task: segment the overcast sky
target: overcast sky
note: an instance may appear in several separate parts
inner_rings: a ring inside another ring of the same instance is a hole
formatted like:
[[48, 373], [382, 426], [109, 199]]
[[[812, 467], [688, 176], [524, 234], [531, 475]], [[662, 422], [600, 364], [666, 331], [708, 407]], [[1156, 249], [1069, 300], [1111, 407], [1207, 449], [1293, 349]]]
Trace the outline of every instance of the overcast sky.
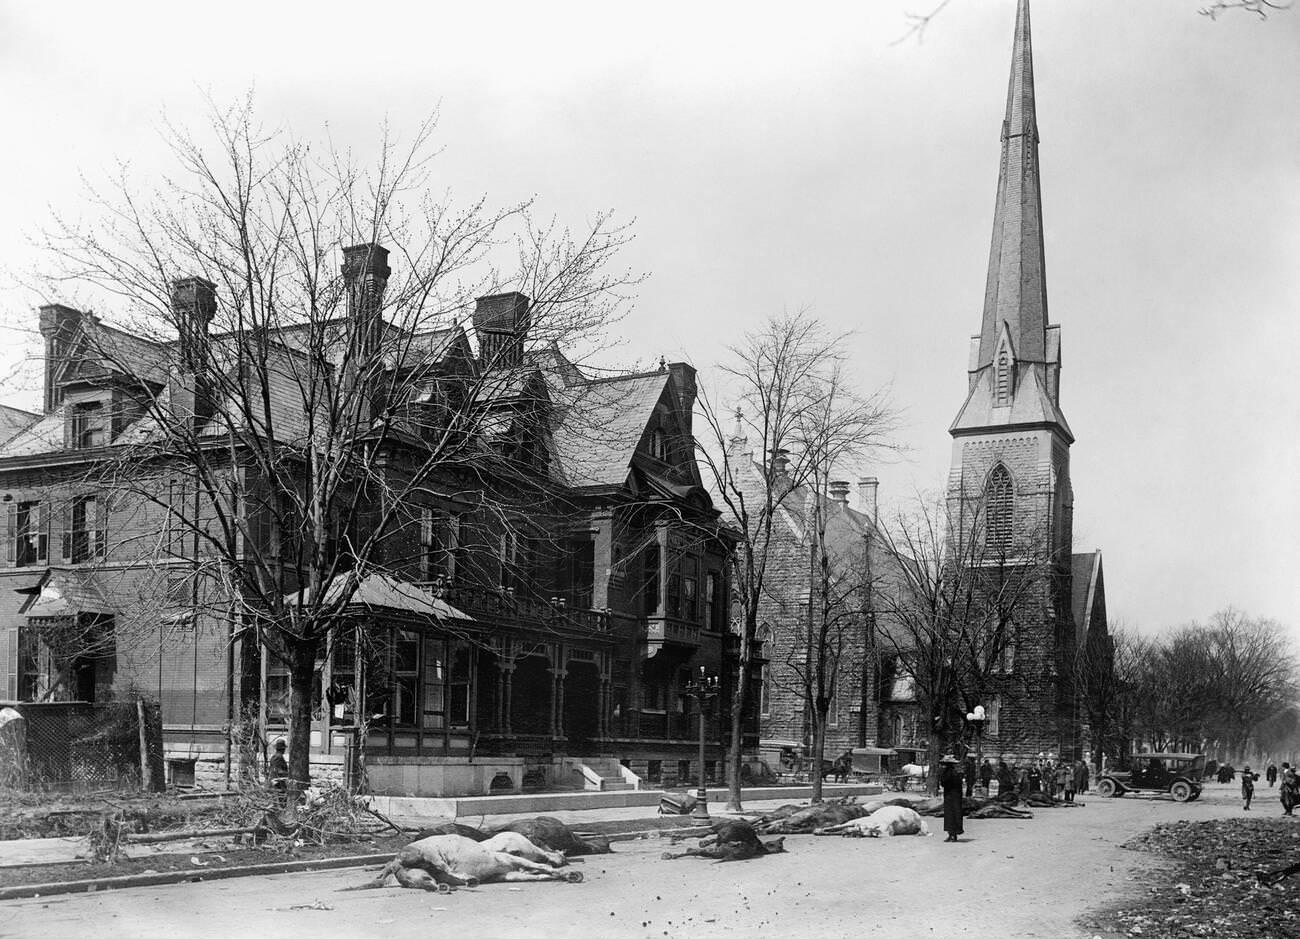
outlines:
[[[968, 337], [979, 329], [1014, 18], [1015, 0], [953, 0], [920, 42], [890, 45], [932, 0], [862, 0], [841, 4], [388, 3], [367, 8], [352, 4], [6, 4], [0, 7], [0, 95], [8, 127], [0, 154], [0, 253], [10, 273], [0, 285], [1, 402], [32, 407], [31, 388], [8, 368], [33, 351], [31, 308], [43, 299], [14, 286], [16, 276], [41, 264], [26, 238], [54, 210], [76, 215], [82, 175], [100, 179], [124, 159], [145, 175], [167, 165], [160, 123], [201, 124], [207, 95], [231, 103], [253, 86], [262, 119], [313, 136], [327, 123], [334, 140], [366, 149], [385, 117], [400, 131], [439, 108], [440, 181], [467, 198], [484, 192], [500, 204], [536, 195], [540, 208], [578, 227], [606, 208], [637, 224], [626, 262], [649, 274], [619, 332], [627, 363], [684, 358], [706, 371], [738, 333], [769, 314], [806, 307], [836, 328], [856, 330], [850, 349], [863, 388], [892, 383], [909, 457], [875, 467], [885, 501], [943, 486], [951, 453], [947, 429], [965, 394]], [[1239, 11], [1214, 22], [1196, 14], [1202, 0], [1035, 0], [1033, 28], [1051, 320], [1063, 326], [1062, 405], [1074, 431], [1075, 550], [1104, 549], [1109, 613], [1148, 633], [1209, 615], [1227, 604], [1287, 622], [1300, 639], [1300, 384], [1294, 379], [1300, 322], [1300, 10], [1260, 20]]]

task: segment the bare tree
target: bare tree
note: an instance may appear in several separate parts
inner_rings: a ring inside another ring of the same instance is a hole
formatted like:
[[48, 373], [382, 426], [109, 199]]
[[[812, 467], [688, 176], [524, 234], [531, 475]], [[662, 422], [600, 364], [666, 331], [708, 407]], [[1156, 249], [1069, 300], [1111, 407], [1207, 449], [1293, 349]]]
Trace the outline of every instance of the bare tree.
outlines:
[[1058, 562], [1040, 528], [1029, 526], [1003, 537], [989, 537], [988, 504], [984, 499], [918, 498], [913, 506], [900, 509], [891, 523], [880, 527], [883, 549], [892, 562], [874, 586], [880, 622], [879, 639], [881, 654], [891, 656], [897, 673], [911, 680], [922, 717], [929, 728], [929, 764], [934, 765], [943, 748], [961, 743], [966, 714], [993, 695], [1018, 686], [1020, 671], [1013, 666], [1017, 647], [1017, 621], [1029, 618], [1041, 605], [1044, 589]]
[[[732, 571], [732, 593], [738, 613], [739, 675], [730, 704], [731, 730], [728, 759], [728, 809], [739, 810], [741, 803], [741, 764], [744, 718], [752, 705], [749, 684], [762, 608], [774, 599], [770, 578], [780, 563], [781, 538], [789, 536], [777, 514], [789, 508], [802, 514], [805, 489], [820, 494], [831, 472], [872, 448], [886, 446], [895, 421], [884, 391], [862, 397], [848, 389], [843, 373], [845, 336], [831, 333], [811, 315], [803, 312], [771, 318], [730, 350], [732, 359], [718, 368], [734, 411], [722, 412], [706, 393], [700, 399], [707, 432], [699, 451], [726, 520], [738, 536]], [[808, 503], [817, 507], [805, 518], [810, 578], [826, 562], [821, 601], [826, 629], [839, 621], [840, 600], [825, 541], [825, 504], [820, 496]], [[810, 702], [830, 689], [839, 658], [825, 654], [819, 671], [804, 669], [802, 685]], [[795, 621], [816, 632], [816, 589]]]
[[[310, 725], [317, 663], [354, 635], [348, 611], [358, 586], [372, 573], [408, 573], [437, 551], [437, 510], [450, 504], [474, 506], [496, 522], [473, 538], [462, 538], [464, 563], [486, 563], [501, 556], [496, 534], [517, 538], [547, 496], [548, 476], [541, 411], [563, 396], [563, 381], [537, 387], [519, 367], [524, 348], [589, 347], [617, 310], [621, 289], [633, 279], [610, 268], [628, 233], [603, 214], [580, 236], [534, 220], [526, 203], [492, 210], [482, 198], [457, 206], [434, 177], [433, 121], [420, 125], [404, 145], [386, 131], [374, 163], [360, 166], [344, 152], [259, 127], [248, 104], [213, 115], [210, 144], [172, 128], [178, 175], [150, 193], [122, 178], [109, 195], [93, 194], [99, 214], [88, 223], [57, 220], [48, 237], [52, 290], [90, 289], [112, 301], [121, 330], [86, 316], [61, 339], [75, 355], [95, 357], [113, 374], [134, 379], [135, 392], [114, 400], [141, 433], [118, 439], [91, 471], [92, 479], [143, 502], [186, 543], [179, 552], [228, 608], [233, 640], [268, 652], [288, 669], [290, 775], [309, 780]], [[475, 355], [466, 329], [475, 296], [500, 300]], [[490, 506], [481, 497], [489, 478], [496, 498]], [[526, 307], [504, 290], [528, 294]]]

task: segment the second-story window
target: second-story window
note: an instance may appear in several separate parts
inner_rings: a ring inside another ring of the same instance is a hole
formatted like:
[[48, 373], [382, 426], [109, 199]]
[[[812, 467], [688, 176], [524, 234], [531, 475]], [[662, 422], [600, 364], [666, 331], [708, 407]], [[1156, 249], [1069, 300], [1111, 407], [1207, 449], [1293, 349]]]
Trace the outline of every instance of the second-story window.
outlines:
[[75, 498], [71, 506], [70, 529], [65, 534], [65, 555], [74, 563], [81, 563], [104, 556], [104, 532], [100, 520], [100, 504], [94, 495]]
[[458, 520], [447, 513], [425, 506], [421, 511], [421, 576], [426, 580], [436, 580], [441, 577], [448, 581], [454, 580], [456, 550], [458, 538]]
[[722, 604], [723, 594], [721, 572], [717, 571], [707, 571], [705, 582], [705, 602], [707, 613], [707, 624], [710, 630], [719, 631], [723, 630], [725, 613]]
[[661, 554], [658, 542], [653, 542], [646, 547], [643, 556], [643, 568], [642, 591], [643, 609], [646, 615], [653, 616], [659, 612], [661, 576], [660, 578]]
[[15, 562], [18, 567], [45, 563], [48, 559], [48, 521], [46, 508], [38, 501], [28, 501], [17, 504], [15, 524]]
[[84, 449], [103, 447], [107, 442], [105, 429], [104, 408], [100, 402], [88, 402], [74, 405], [72, 415], [72, 442], [75, 449]]
[[699, 599], [698, 595], [699, 563], [698, 559], [694, 557], [684, 557], [681, 562], [682, 612], [683, 618], [693, 621], [699, 621]]

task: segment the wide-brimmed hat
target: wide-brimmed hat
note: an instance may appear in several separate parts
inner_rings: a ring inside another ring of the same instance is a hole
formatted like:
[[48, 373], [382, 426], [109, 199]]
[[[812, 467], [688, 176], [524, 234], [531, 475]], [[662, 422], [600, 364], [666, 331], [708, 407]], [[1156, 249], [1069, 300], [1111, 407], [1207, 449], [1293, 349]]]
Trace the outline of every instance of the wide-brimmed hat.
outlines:
[[954, 764], [958, 762], [955, 756], [951, 753], [946, 753], [940, 758], [939, 762], [944, 763], [952, 763]]

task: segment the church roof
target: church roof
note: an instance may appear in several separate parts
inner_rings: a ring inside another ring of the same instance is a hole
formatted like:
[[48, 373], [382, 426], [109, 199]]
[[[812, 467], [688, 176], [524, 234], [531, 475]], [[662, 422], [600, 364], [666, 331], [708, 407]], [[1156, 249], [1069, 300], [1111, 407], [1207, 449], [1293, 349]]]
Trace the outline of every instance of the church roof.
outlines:
[[1103, 600], [1102, 610], [1104, 611], [1104, 586], [1101, 575], [1102, 567], [1102, 556], [1100, 550], [1089, 552], [1072, 554], [1071, 559], [1071, 603], [1073, 620], [1076, 628], [1076, 635], [1082, 639], [1093, 624], [1091, 620], [1099, 598]]

